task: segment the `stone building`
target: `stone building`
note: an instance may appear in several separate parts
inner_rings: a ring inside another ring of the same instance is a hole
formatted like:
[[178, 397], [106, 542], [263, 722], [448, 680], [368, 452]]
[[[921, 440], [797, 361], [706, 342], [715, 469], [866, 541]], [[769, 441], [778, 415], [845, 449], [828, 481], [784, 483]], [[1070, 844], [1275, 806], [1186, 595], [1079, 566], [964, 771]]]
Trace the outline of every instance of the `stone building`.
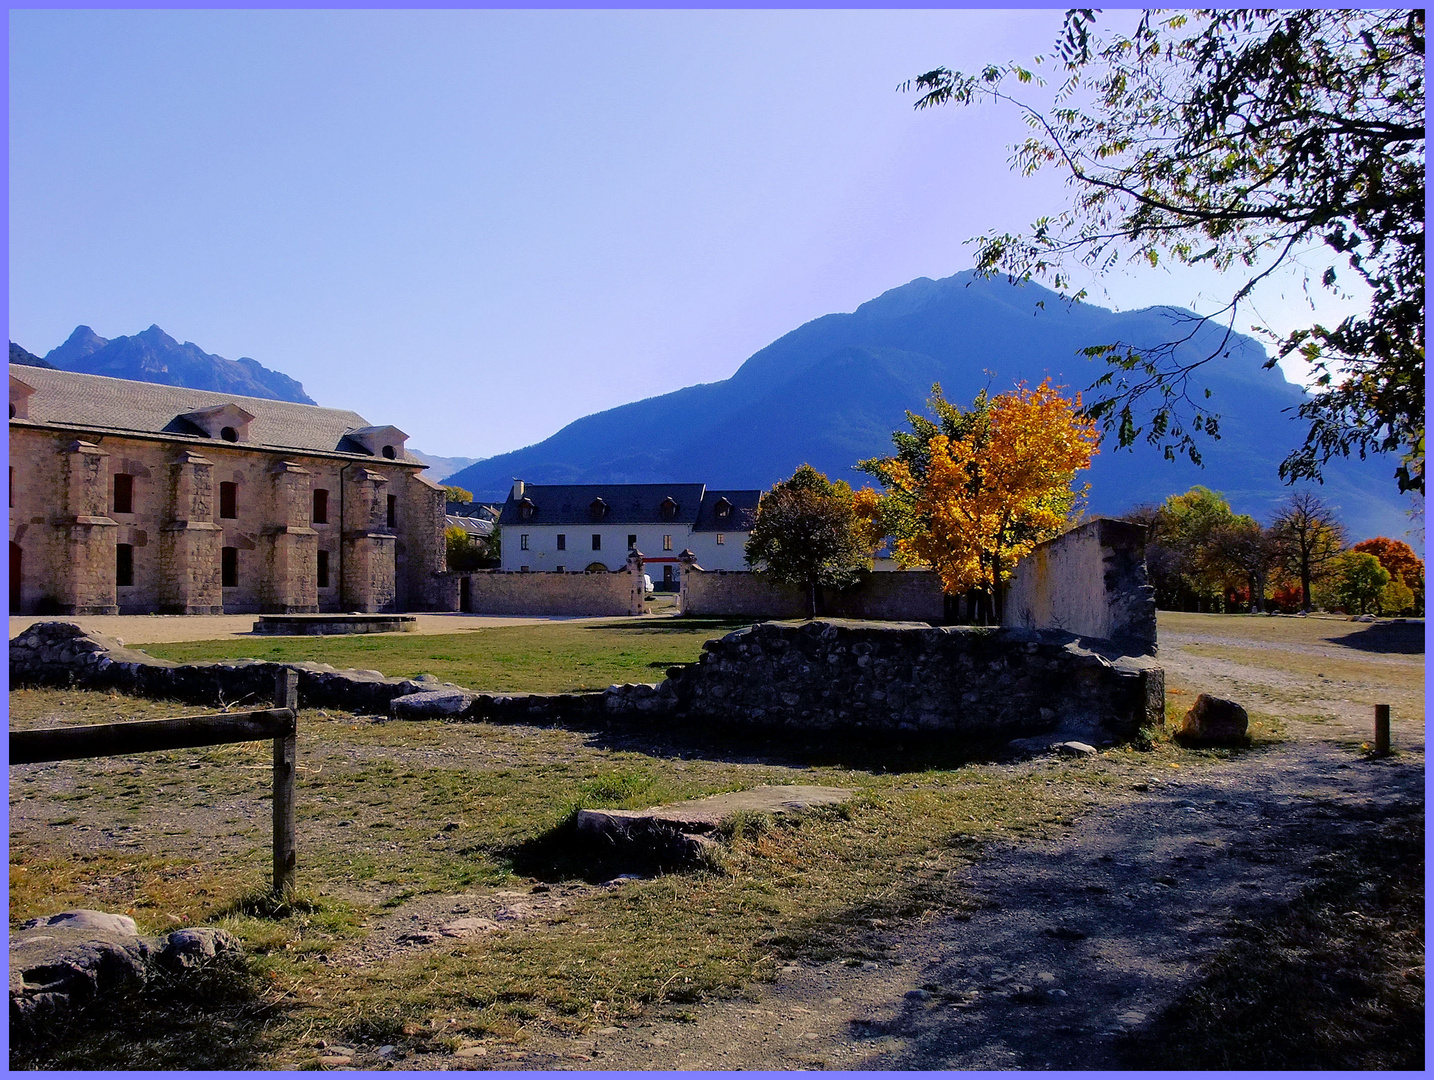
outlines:
[[10, 376], [10, 611], [15, 614], [214, 613], [414, 610], [434, 607], [438, 573], [445, 568], [443, 488], [420, 475], [425, 466], [405, 451], [405, 434], [392, 426], [372, 426], [354, 412], [25, 366]]

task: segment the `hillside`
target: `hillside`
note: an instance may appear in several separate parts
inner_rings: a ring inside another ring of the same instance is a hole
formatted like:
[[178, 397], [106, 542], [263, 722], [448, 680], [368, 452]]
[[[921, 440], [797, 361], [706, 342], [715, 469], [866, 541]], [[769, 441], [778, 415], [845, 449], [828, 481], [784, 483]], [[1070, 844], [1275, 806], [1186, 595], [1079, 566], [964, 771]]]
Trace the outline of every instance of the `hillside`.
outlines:
[[9, 361], [11, 365], [39, 367], [52, 369], [53, 365], [34, 355], [12, 341], [10, 345]]
[[[804, 462], [859, 486], [872, 480], [851, 467], [860, 459], [891, 452], [890, 433], [904, 423], [905, 410], [923, 410], [934, 381], [956, 402], [968, 402], [983, 386], [1000, 393], [1021, 380], [1033, 386], [1045, 377], [1076, 390], [1087, 388], [1105, 369], [1078, 354], [1084, 346], [1119, 340], [1147, 347], [1171, 339], [1184, 311], [1165, 307], [1118, 314], [1090, 304], [1069, 305], [1041, 286], [980, 279], [968, 271], [939, 281], [920, 278], [860, 306], [855, 312], [821, 316], [754, 353], [728, 380], [690, 387], [581, 418], [539, 443], [477, 463], [448, 478], [483, 500], [501, 500], [516, 476], [533, 483], [702, 481], [717, 486], [766, 488]], [[1278, 463], [1302, 438], [1302, 426], [1284, 411], [1298, 405], [1304, 393], [1275, 370], [1264, 370], [1265, 352], [1258, 342], [1238, 334], [1200, 376], [1221, 416], [1221, 440], [1204, 445], [1204, 467], [1167, 460], [1146, 443], [1124, 452], [1107, 447], [1089, 471], [1092, 511], [1112, 514], [1200, 483], [1224, 492], [1236, 508], [1265, 520], [1288, 491], [1278, 480]], [[1321, 495], [1339, 510], [1353, 536], [1402, 535], [1409, 526], [1391, 475], [1394, 464], [1377, 460], [1332, 463]], [[1184, 350], [1213, 349], [1217, 327], [1199, 333]]]
[[286, 375], [270, 369], [245, 356], [235, 360], [207, 353], [191, 342], [181, 344], [154, 325], [137, 335], [107, 339], [97, 336], [89, 326], [79, 325], [66, 341], [43, 357], [48, 365], [68, 371], [308, 404], [317, 404], [304, 392], [302, 384]]

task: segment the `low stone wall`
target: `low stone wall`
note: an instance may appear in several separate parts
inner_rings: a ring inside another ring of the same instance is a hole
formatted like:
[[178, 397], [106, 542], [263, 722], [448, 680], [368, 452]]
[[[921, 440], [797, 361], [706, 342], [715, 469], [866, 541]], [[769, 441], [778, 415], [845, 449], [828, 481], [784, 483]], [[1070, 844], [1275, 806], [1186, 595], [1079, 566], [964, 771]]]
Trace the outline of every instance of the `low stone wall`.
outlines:
[[1126, 738], [1142, 726], [1163, 723], [1164, 673], [1146, 658], [1109, 656], [1070, 636], [1019, 629], [879, 624], [828, 620], [797, 623], [763, 623], [706, 644], [699, 663], [668, 673], [675, 710], [690, 718], [758, 725], [768, 729], [906, 731], [990, 737], [1014, 737], [1056, 730], [1098, 738]]
[[[439, 577], [444, 609], [490, 615], [567, 616], [617, 616], [643, 613], [634, 609], [632, 573], [625, 569], [613, 573], [480, 571], [444, 574]], [[464, 579], [468, 581], [468, 603], [463, 605]]]
[[[806, 617], [806, 601], [803, 590], [776, 582], [763, 574], [743, 571], [708, 571], [684, 564], [681, 580], [681, 609], [684, 614], [765, 619], [798, 619]], [[846, 590], [823, 589], [823, 617], [893, 621], [942, 622], [944, 612], [942, 586], [938, 575], [929, 571], [873, 572]]]
[[[501, 694], [474, 692], [459, 715], [466, 719], [543, 724], [611, 719], [748, 726], [761, 729], [858, 733], [918, 732], [979, 738], [1014, 737], [1059, 730], [1098, 740], [1123, 737], [1163, 721], [1164, 673], [1148, 659], [1108, 655], [1066, 635], [1010, 629], [830, 621], [760, 624], [706, 643], [698, 663], [671, 668], [661, 684], [621, 684], [599, 691], [565, 694]], [[298, 670], [300, 705], [386, 716], [395, 697], [453, 687], [434, 678], [394, 679], [375, 671], [343, 670], [315, 663], [280, 664], [255, 660], [185, 664], [157, 659], [66, 623], [35, 624], [10, 643], [11, 685], [40, 684], [107, 688], [212, 706], [269, 702], [279, 669]]]
[[1133, 653], [1152, 654], [1156, 651], [1156, 608], [1153, 587], [1147, 581], [1144, 550], [1145, 527], [1109, 518], [1098, 518], [1042, 544], [1016, 566], [1004, 598], [1004, 626], [1065, 631], [1078, 636], [1108, 640]]

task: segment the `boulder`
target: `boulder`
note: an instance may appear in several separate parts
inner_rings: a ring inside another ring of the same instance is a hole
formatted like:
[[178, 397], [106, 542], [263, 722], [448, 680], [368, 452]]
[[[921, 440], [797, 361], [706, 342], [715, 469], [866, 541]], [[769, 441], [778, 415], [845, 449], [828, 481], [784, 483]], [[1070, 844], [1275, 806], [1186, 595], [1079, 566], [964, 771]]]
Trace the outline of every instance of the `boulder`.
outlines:
[[448, 718], [460, 716], [473, 704], [474, 695], [457, 688], [419, 692], [395, 697], [390, 703], [389, 714], [392, 719], [419, 719]]
[[242, 946], [237, 937], [226, 930], [208, 927], [198, 927], [175, 931], [161, 938], [156, 953], [157, 963], [171, 971], [182, 971], [197, 967], [216, 959], [225, 960], [237, 959], [242, 953]]
[[1237, 703], [1201, 693], [1187, 712], [1174, 735], [1182, 742], [1218, 745], [1238, 745], [1247, 739], [1248, 715], [1245, 709]]

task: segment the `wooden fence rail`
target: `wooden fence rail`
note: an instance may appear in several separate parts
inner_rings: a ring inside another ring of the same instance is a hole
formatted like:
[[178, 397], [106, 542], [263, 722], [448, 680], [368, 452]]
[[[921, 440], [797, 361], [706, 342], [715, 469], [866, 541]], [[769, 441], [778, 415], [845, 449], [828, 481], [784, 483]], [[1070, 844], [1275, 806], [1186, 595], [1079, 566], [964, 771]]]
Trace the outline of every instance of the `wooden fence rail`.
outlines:
[[275, 708], [244, 713], [207, 715], [158, 720], [17, 731], [9, 732], [9, 762], [18, 765], [273, 739], [273, 889], [278, 896], [293, 888], [297, 866], [294, 809], [296, 766], [297, 671], [285, 670], [276, 679]]

